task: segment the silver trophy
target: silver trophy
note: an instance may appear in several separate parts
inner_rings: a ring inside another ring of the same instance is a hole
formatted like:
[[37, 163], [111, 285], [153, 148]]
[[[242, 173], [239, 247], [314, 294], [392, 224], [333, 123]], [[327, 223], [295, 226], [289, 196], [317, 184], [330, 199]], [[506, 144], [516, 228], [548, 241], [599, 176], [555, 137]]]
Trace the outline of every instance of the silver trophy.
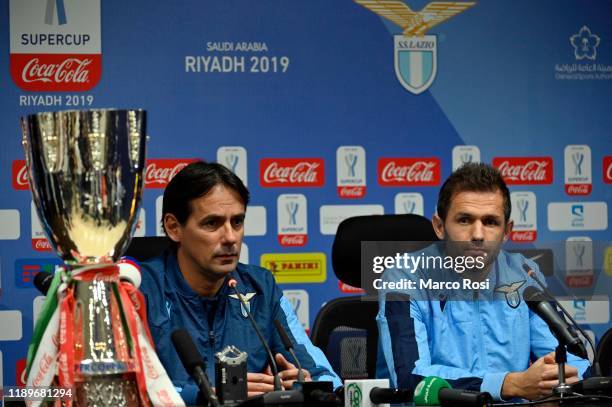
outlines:
[[[66, 111], [35, 114], [22, 118], [23, 140], [32, 195], [41, 223], [52, 246], [66, 264], [75, 269], [86, 267], [90, 270], [112, 266], [125, 251], [135, 228], [142, 194], [145, 159], [146, 125], [146, 112], [142, 110], [95, 109], [84, 111]], [[117, 294], [118, 272], [102, 277], [90, 272], [88, 278], [74, 278], [69, 282], [74, 298], [74, 320], [66, 322], [74, 334], [74, 379], [77, 405], [104, 406], [131, 406], [143, 404], [134, 378], [139, 365], [130, 339], [137, 333], [131, 331]]]

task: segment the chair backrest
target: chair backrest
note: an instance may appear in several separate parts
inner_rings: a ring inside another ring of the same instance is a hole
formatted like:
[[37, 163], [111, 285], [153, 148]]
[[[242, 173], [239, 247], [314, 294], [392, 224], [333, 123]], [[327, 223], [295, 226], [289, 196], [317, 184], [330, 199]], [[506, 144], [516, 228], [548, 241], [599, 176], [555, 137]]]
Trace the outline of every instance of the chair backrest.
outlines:
[[[366, 299], [361, 295], [334, 299], [325, 304], [318, 313], [311, 331], [311, 341], [323, 350], [335, 371], [344, 379], [375, 378], [379, 336], [375, 317], [378, 311], [378, 303], [375, 298]], [[437, 239], [430, 221], [422, 216], [410, 215], [374, 215], [349, 218], [340, 223], [332, 247], [332, 263], [334, 272], [339, 280], [354, 287], [363, 287], [370, 282], [361, 282], [361, 241], [373, 241], [424, 242], [414, 251], [426, 246]]]
[[612, 376], [612, 328], [606, 331], [602, 337], [598, 345], [597, 350], [595, 357], [595, 361], [599, 363], [602, 375], [603, 376]]
[[125, 255], [133, 258], [140, 262], [147, 260], [162, 253], [169, 245], [169, 240], [165, 237], [133, 237], [125, 253]]

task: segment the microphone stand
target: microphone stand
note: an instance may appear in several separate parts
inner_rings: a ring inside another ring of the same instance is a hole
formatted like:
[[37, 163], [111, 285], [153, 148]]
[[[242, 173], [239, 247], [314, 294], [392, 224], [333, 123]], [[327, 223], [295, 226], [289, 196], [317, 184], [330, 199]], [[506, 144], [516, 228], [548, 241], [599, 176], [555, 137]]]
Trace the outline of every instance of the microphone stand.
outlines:
[[555, 361], [558, 365], [558, 385], [553, 388], [553, 392], [561, 398], [568, 396], [570, 396], [574, 394], [571, 388], [571, 386], [566, 383], [565, 378], [565, 366], [567, 362], [567, 355], [566, 346], [560, 342], [556, 348], [555, 353]]

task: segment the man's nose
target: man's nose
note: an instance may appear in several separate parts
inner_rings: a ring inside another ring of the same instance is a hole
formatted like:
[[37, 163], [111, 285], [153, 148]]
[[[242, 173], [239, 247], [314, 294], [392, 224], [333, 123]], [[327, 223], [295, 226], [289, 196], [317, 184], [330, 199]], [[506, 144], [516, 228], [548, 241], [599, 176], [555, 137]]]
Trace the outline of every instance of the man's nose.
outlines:
[[230, 222], [228, 222], [224, 224], [223, 229], [223, 237], [222, 242], [225, 244], [232, 245], [236, 243], [238, 239], [238, 236], [235, 229], [232, 226]]
[[471, 240], [474, 241], [484, 241], [484, 226], [481, 221], [475, 221], [472, 227]]

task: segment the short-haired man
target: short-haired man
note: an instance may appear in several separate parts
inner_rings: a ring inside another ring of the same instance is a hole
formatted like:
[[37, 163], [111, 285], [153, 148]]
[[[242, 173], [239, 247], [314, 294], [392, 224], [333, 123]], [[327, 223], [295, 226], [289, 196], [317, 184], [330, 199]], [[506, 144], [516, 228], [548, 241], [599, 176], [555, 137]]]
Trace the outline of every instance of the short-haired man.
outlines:
[[250, 193], [238, 177], [224, 166], [214, 163], [195, 162], [188, 165], [171, 180], [164, 192], [162, 218], [163, 226], [172, 246], [158, 257], [143, 263], [141, 292], [145, 293], [149, 326], [162, 364], [188, 404], [196, 404], [197, 388], [183, 367], [171, 341], [171, 335], [174, 330], [184, 327], [188, 330], [206, 362], [208, 377], [214, 382], [214, 354], [231, 344], [248, 353], [248, 388], [249, 396], [272, 391], [274, 380], [269, 368], [266, 354], [237, 297], [227, 284], [230, 278], [237, 280], [237, 289], [248, 302], [251, 313], [261, 328], [264, 337], [274, 353], [284, 388], [291, 388], [297, 377], [297, 370], [290, 360], [274, 327], [274, 320], [279, 320], [292, 339], [299, 359], [307, 374], [307, 379], [332, 380], [336, 388], [342, 384], [322, 352], [311, 343], [291, 307], [269, 271], [253, 265], [238, 263], [244, 232], [244, 221]]
[[[419, 269], [415, 274], [394, 268], [386, 271], [384, 277], [387, 281], [416, 280], [442, 275], [460, 280], [469, 279], [473, 282], [487, 282], [489, 287], [477, 290], [422, 291], [406, 290], [380, 292], [380, 304], [378, 320], [385, 359], [392, 381], [398, 387], [412, 387], [425, 376], [437, 376], [448, 380], [455, 387], [489, 392], [496, 399], [526, 398], [533, 399], [549, 394], [558, 381], [558, 368], [552, 353], [558, 343], [543, 320], [531, 312], [521, 299], [523, 290], [532, 284], [523, 269], [525, 263], [540, 276], [537, 265], [520, 254], [513, 254], [501, 250], [502, 243], [506, 241], [512, 229], [510, 194], [498, 170], [484, 164], [466, 164], [451, 175], [440, 189], [436, 214], [433, 218], [434, 231], [442, 242], [430, 246], [424, 250], [424, 255], [456, 258], [460, 254], [482, 259], [479, 266], [461, 273], [450, 270]], [[569, 363], [565, 368], [567, 383], [575, 382], [588, 369], [588, 361], [567, 354]], [[411, 301], [390, 301], [399, 294], [411, 294]], [[538, 359], [530, 365], [531, 353]]]

